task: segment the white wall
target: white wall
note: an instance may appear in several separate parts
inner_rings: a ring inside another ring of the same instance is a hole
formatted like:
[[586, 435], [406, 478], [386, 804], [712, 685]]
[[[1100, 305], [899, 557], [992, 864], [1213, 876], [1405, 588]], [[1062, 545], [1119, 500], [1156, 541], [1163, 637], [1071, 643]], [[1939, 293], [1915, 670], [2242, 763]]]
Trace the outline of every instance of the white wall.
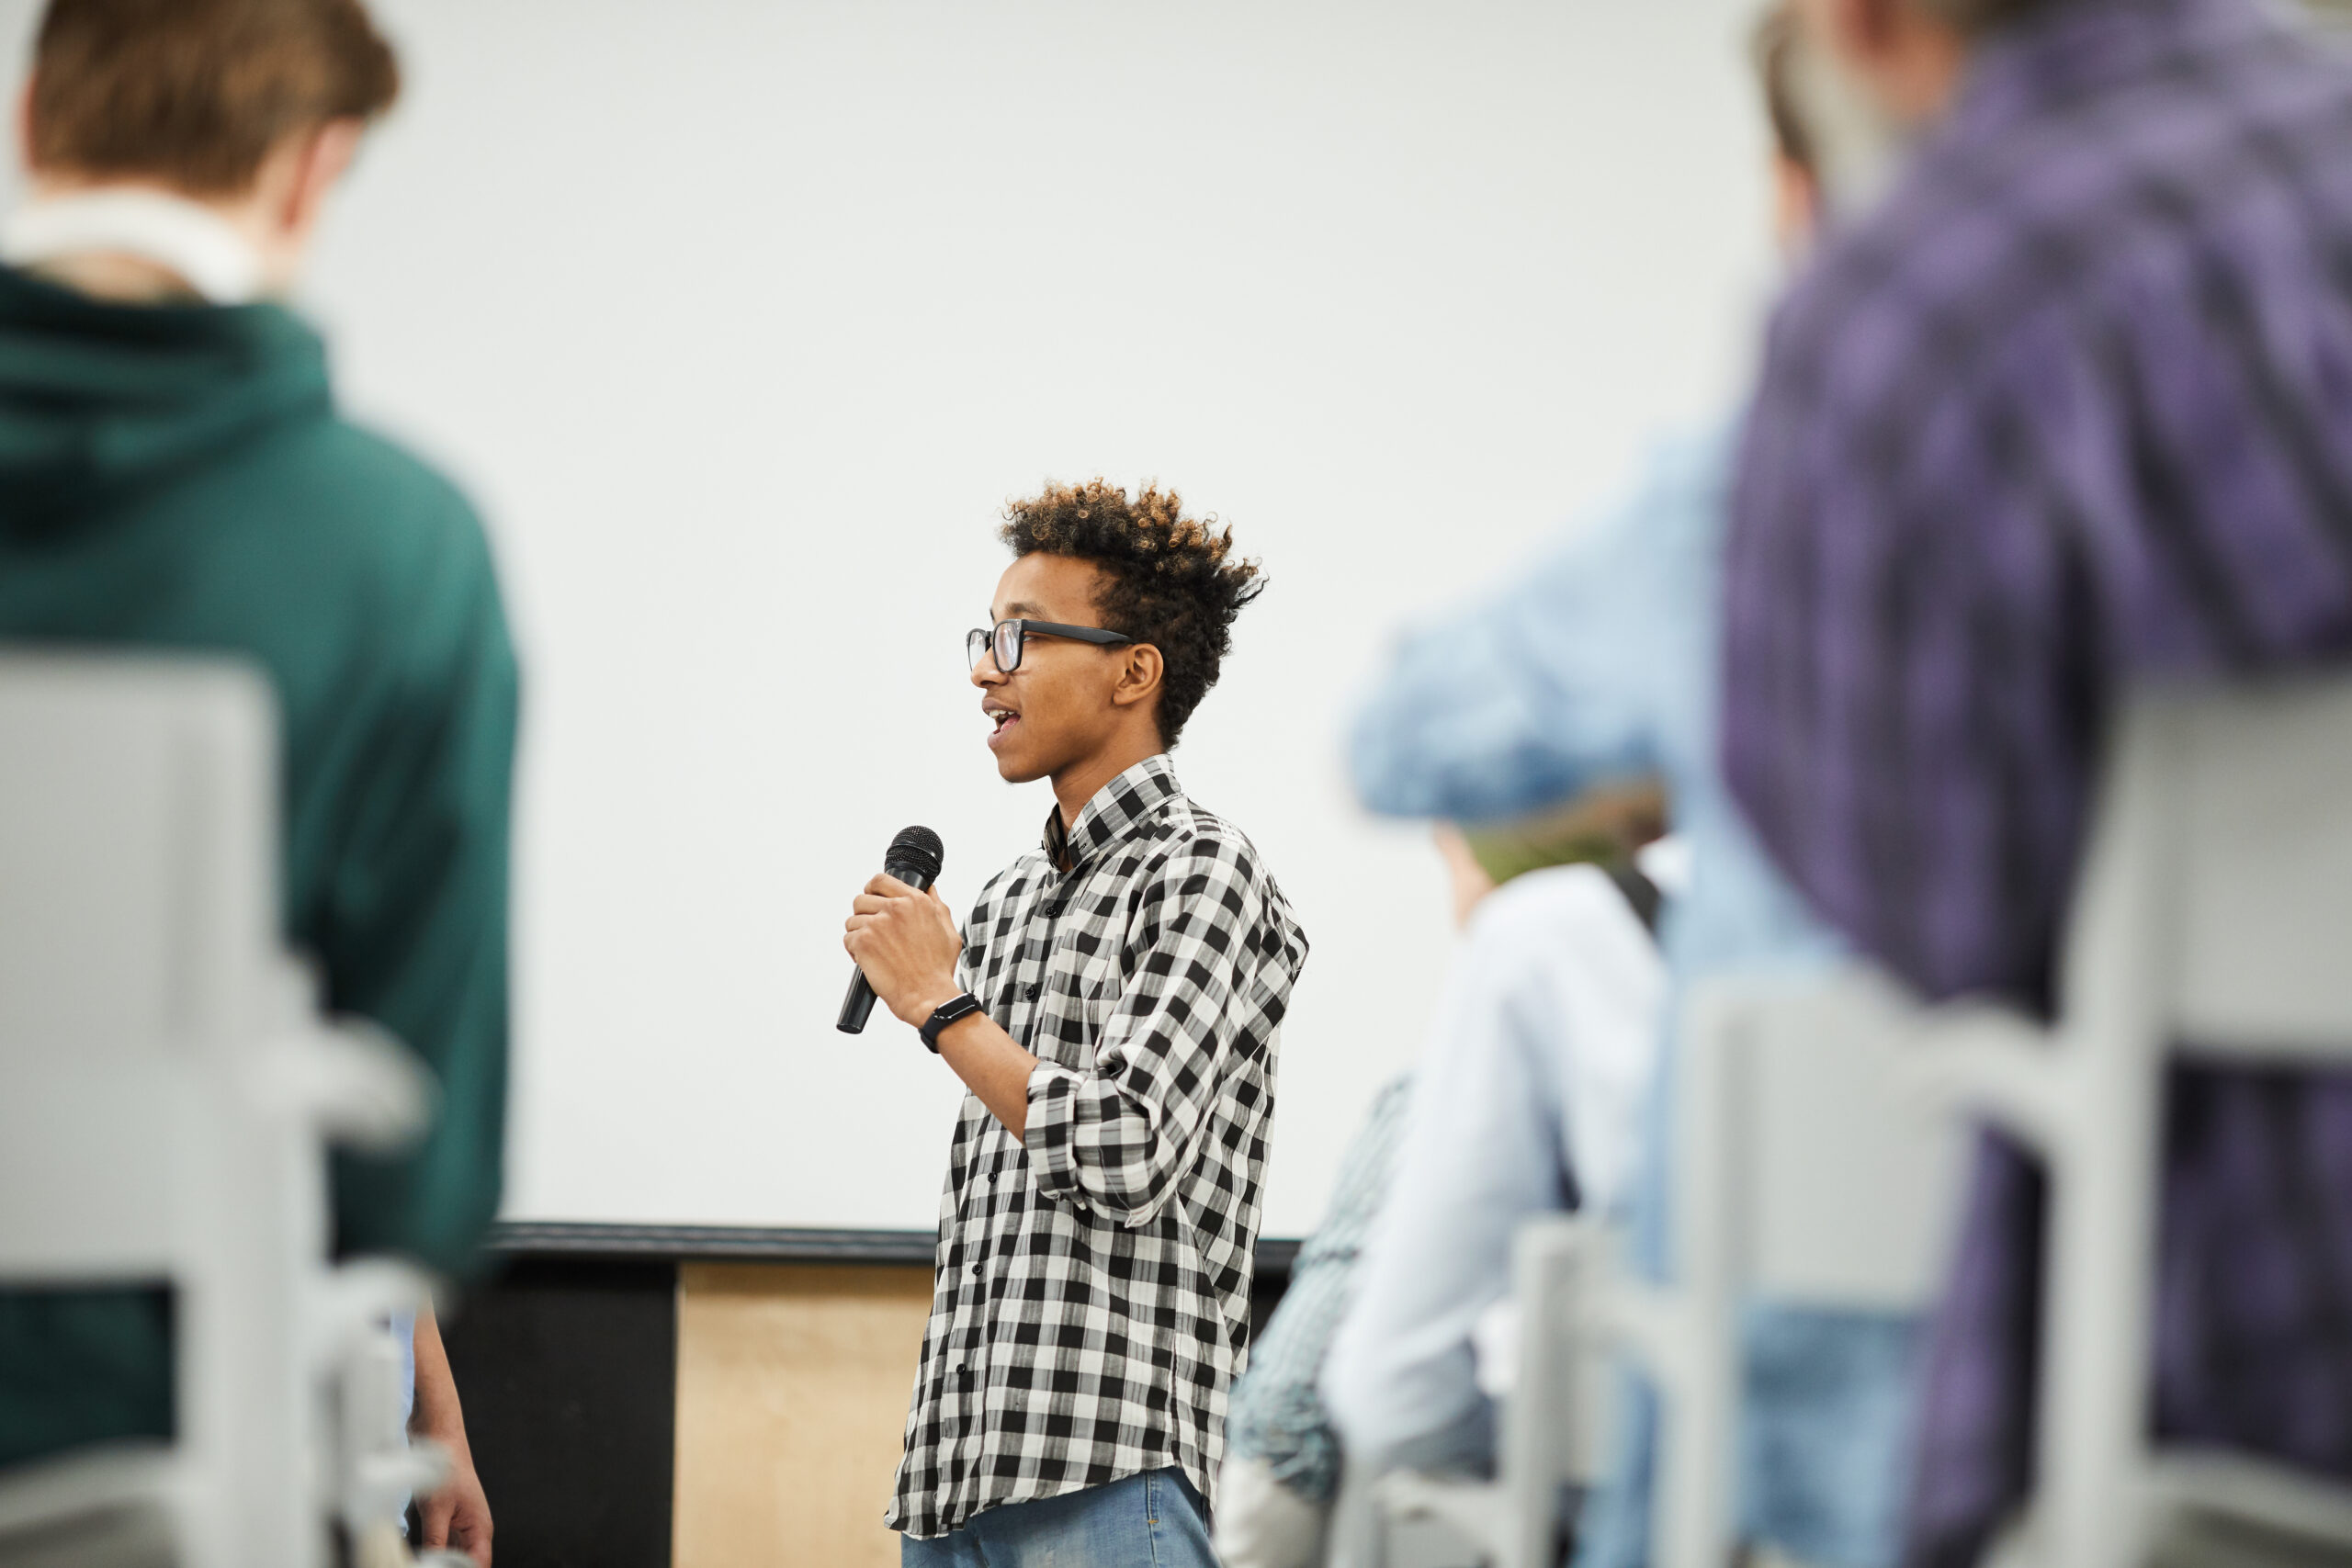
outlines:
[[[1283, 1045], [1268, 1232], [1309, 1229], [1364, 1102], [1414, 1053], [1447, 945], [1440, 874], [1419, 829], [1373, 824], [1352, 808], [1337, 760], [1344, 713], [1398, 623], [1469, 592], [1624, 472], [1647, 431], [1715, 409], [1736, 389], [1767, 265], [1758, 120], [1739, 48], [1747, 0], [917, 3], [907, 0], [379, 0], [412, 88], [342, 198], [307, 304], [330, 330], [347, 404], [460, 475], [490, 519], [529, 669], [518, 907], [518, 1042], [509, 1213], [525, 1217], [865, 1226], [929, 1224], [959, 1087], [895, 1021], [837, 1036], [845, 902], [900, 825], [922, 820], [944, 835], [951, 899], [1034, 840], [1050, 797], [995, 780], [960, 648], [1001, 569], [993, 514], [1046, 478], [1162, 479], [1232, 525], [1272, 580], [1176, 759], [1190, 790], [1251, 834], [1296, 906], [1314, 947]], [[28, 31], [29, 0], [0, 0], [8, 39]]]

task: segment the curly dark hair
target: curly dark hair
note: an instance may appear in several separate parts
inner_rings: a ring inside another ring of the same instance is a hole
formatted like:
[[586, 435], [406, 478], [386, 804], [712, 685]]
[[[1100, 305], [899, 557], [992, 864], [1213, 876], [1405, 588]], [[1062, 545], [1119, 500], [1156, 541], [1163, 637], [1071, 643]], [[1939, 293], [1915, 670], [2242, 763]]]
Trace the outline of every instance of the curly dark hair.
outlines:
[[1218, 677], [1222, 659], [1231, 649], [1231, 626], [1238, 615], [1265, 586], [1257, 561], [1232, 557], [1231, 530], [1184, 516], [1178, 494], [1148, 483], [1131, 501], [1125, 491], [1098, 478], [1077, 485], [1050, 484], [1035, 497], [1009, 502], [1001, 536], [1018, 557], [1042, 553], [1091, 561], [1103, 573], [1095, 608], [1104, 626], [1159, 649], [1165, 669], [1157, 720], [1162, 743], [1172, 750], [1189, 717]]

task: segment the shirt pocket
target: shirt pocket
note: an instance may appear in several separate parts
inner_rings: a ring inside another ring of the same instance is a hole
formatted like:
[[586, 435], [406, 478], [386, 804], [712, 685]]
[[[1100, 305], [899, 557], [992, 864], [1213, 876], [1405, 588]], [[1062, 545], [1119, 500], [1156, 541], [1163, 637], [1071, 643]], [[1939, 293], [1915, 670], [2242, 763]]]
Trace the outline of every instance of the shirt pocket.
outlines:
[[1065, 1038], [1075, 1034], [1076, 1059], [1063, 1064], [1081, 1070], [1091, 1070], [1095, 1066], [1094, 1053], [1124, 992], [1119, 943], [1116, 932], [1091, 937], [1083, 931], [1068, 931], [1058, 934], [1045, 977], [1045, 1004], [1051, 1013], [1075, 1026], [1063, 1031]]

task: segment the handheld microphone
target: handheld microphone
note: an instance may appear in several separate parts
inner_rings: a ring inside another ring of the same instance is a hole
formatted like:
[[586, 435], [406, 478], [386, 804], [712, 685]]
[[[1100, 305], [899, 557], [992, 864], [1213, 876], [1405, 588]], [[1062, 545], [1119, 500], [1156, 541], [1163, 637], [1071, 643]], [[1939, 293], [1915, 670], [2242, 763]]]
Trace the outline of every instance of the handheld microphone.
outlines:
[[[883, 873], [922, 892], [929, 890], [944, 863], [944, 847], [938, 835], [927, 827], [910, 826], [895, 836], [886, 855]], [[862, 971], [855, 969], [837, 1021], [837, 1030], [853, 1034], [862, 1032], [876, 998]]]

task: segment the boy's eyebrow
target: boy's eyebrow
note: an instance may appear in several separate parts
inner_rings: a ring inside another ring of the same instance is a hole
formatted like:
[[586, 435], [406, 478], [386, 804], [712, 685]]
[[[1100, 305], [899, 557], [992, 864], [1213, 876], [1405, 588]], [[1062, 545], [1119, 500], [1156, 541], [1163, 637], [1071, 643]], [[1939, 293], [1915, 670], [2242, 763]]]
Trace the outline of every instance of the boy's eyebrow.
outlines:
[[1003, 618], [1009, 619], [1035, 616], [1040, 614], [1042, 607], [1025, 601], [1012, 603], [1008, 605]]

